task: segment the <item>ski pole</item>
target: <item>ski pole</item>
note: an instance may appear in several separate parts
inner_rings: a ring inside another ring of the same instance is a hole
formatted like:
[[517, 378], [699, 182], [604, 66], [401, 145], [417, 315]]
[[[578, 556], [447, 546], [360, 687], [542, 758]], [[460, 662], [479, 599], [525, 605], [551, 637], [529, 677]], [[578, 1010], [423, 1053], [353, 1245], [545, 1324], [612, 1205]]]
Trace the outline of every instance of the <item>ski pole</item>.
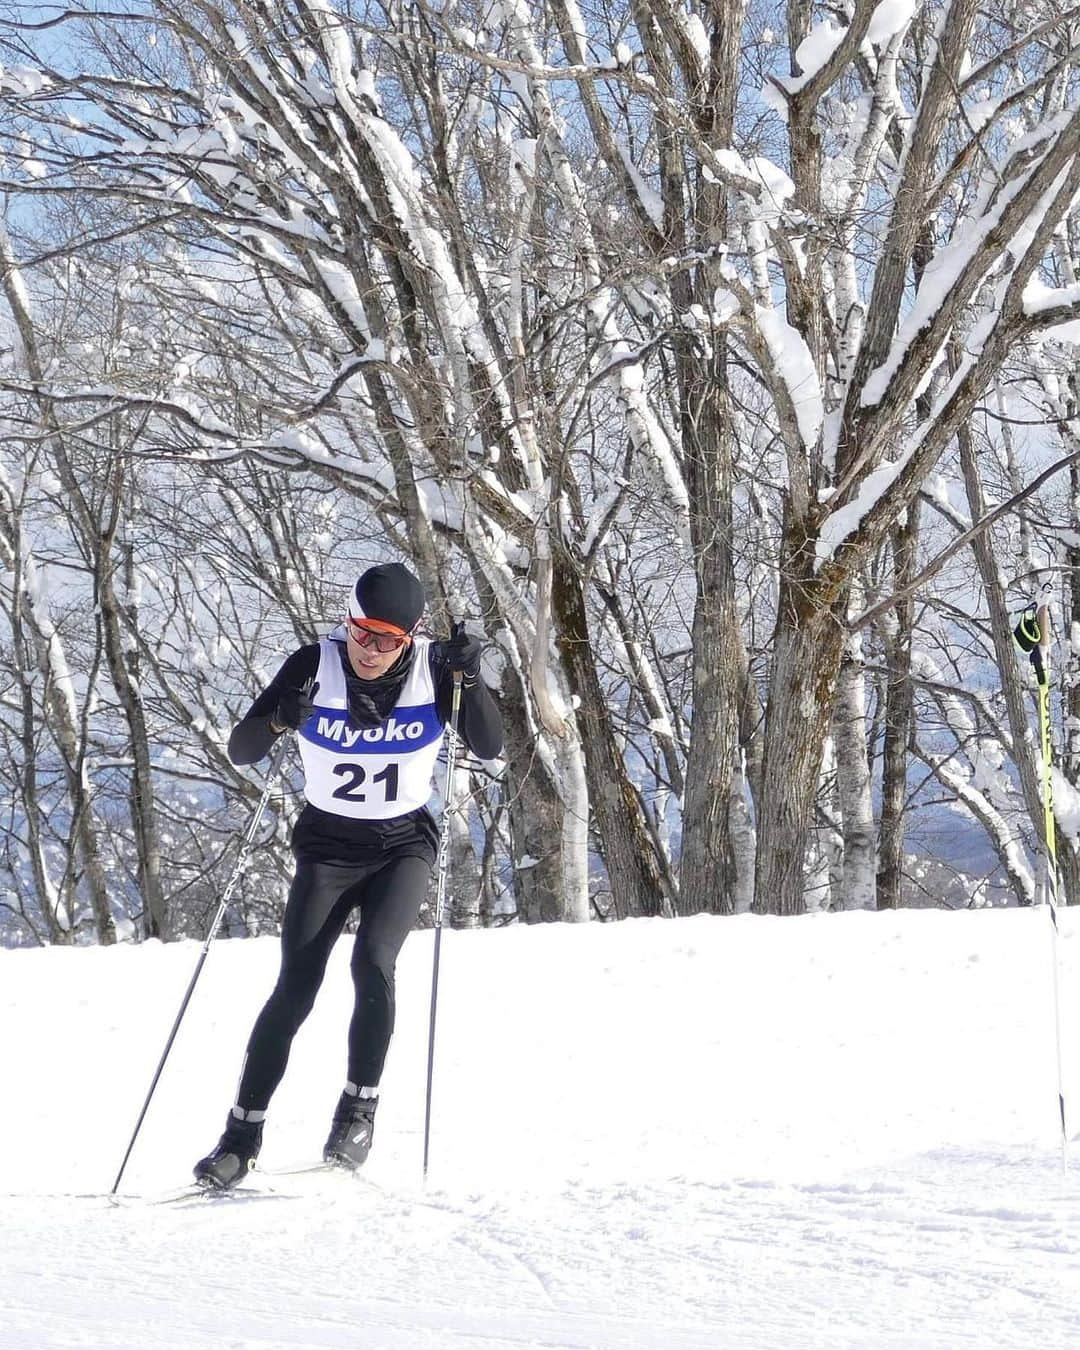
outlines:
[[236, 885], [254, 846], [255, 835], [269, 799], [271, 789], [280, 771], [289, 738], [283, 735], [274, 751], [260, 798], [243, 837], [242, 845], [235, 865], [223, 892], [196, 965], [161, 1056], [110, 1194], [115, 1196], [154, 1093], [205, 962], [210, 948]]
[[1063, 1170], [1067, 1171], [1069, 1162], [1068, 1139], [1063, 1067], [1058, 934], [1056, 830], [1053, 801], [1049, 650], [1051, 629], [1048, 605], [1030, 606], [1014, 630], [1017, 642], [1028, 654], [1035, 673], [1037, 685], [1044, 816], [1043, 882], [1051, 928], [1053, 1005], [1054, 1009], [1057, 1080]]
[[449, 728], [444, 809], [441, 823], [436, 894], [434, 952], [431, 991], [423, 1159], [423, 1175], [426, 1183], [428, 1170], [437, 1000], [442, 927], [449, 865], [450, 823], [457, 755], [457, 731], [461, 698], [462, 672], [454, 670], [451, 715]]

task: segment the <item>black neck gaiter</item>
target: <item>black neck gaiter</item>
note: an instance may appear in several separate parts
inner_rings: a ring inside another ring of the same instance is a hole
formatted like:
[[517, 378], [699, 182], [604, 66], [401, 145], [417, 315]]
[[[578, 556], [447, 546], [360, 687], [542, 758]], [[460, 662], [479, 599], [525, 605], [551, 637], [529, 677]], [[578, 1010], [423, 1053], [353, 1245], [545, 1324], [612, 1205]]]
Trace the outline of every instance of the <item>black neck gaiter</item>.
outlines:
[[361, 727], [373, 727], [384, 721], [396, 703], [405, 680], [411, 668], [415, 648], [411, 643], [406, 646], [393, 666], [383, 675], [375, 679], [362, 679], [355, 674], [350, 664], [346, 646], [342, 644], [340, 655], [346, 682], [348, 708], [350, 717], [355, 724]]

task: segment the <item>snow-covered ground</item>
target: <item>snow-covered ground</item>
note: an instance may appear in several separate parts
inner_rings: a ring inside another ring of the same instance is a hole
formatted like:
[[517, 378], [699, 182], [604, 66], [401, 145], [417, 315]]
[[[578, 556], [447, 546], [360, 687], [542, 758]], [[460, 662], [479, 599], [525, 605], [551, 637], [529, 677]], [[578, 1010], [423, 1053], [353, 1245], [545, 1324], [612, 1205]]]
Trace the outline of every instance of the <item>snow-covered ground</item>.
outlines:
[[[274, 940], [215, 943], [124, 1180], [119, 1208], [105, 1200], [199, 946], [0, 952], [0, 1072], [0, 1348], [94, 1347], [178, 1350], [362, 1347], [366, 1350], [501, 1350], [529, 1346], [599, 1350], [902, 1350], [1054, 1350], [1080, 1346], [1080, 1166], [1063, 1176], [1058, 1146], [1048, 923], [1044, 910], [684, 920], [444, 934], [432, 1163], [426, 1188], [421, 1167], [431, 933], [412, 935], [399, 964], [399, 1016], [371, 1160], [361, 1179], [274, 1174], [317, 1158], [340, 1086], [350, 993], [344, 940], [268, 1120], [263, 1167], [249, 1198], [149, 1204], [180, 1184], [222, 1128], [250, 1022], [275, 977]], [[1080, 1127], [1080, 915], [1063, 914], [1067, 1085]]]

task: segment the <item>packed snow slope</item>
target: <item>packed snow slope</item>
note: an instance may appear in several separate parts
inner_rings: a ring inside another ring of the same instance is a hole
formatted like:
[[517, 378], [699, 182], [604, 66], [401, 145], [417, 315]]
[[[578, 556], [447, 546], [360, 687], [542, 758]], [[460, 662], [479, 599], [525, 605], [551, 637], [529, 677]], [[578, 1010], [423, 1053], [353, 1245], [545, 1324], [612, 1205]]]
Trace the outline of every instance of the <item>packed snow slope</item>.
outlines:
[[[0, 952], [4, 1108], [0, 1115], [0, 1348], [91, 1347], [190, 1350], [362, 1347], [366, 1350], [556, 1350], [843, 1350], [1053, 1350], [1080, 1347], [1080, 1158], [1066, 1176], [1059, 1155], [1049, 924], [1045, 910], [622, 922], [444, 934], [431, 1169], [421, 1181], [431, 933], [413, 934], [398, 965], [399, 1014], [370, 1163], [360, 1178], [286, 1172], [317, 1159], [344, 1073], [344, 1033], [350, 1009], [347, 938], [342, 940], [269, 1117], [261, 1166], [243, 1198], [153, 1203], [186, 1181], [192, 1163], [217, 1140], [231, 1097], [250, 1023], [276, 976], [274, 940], [215, 943], [129, 1166], [118, 1207], [106, 1198], [199, 949], [197, 944]], [[1067, 1089], [1080, 1126], [1080, 916], [1062, 913]]]

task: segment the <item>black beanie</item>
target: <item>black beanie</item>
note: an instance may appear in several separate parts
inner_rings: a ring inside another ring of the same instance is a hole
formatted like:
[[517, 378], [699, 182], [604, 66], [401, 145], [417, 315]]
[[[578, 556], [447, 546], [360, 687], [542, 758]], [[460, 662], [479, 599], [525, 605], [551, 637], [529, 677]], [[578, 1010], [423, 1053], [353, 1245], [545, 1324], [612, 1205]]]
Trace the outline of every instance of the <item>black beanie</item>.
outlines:
[[367, 618], [394, 625], [405, 633], [411, 632], [419, 622], [425, 606], [425, 594], [420, 581], [407, 567], [397, 563], [386, 563], [371, 567], [360, 576], [351, 593], [348, 612], [352, 618]]

